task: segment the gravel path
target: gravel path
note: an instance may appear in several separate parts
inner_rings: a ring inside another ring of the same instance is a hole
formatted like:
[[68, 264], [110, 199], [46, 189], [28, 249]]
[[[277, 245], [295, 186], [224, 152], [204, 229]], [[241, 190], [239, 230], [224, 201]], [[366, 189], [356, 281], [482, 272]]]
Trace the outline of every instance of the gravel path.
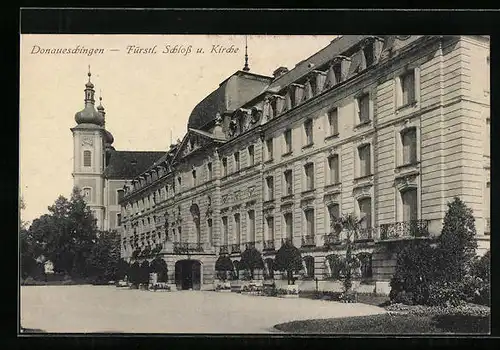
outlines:
[[328, 301], [293, 298], [281, 298], [203, 291], [154, 292], [117, 288], [113, 286], [27, 286], [21, 288], [21, 324], [24, 328], [39, 329], [53, 333], [67, 332], [76, 333], [108, 332], [119, 333], [276, 333], [272, 326], [281, 323], [297, 320], [372, 315], [386, 312], [382, 308], [363, 304], [346, 304]]

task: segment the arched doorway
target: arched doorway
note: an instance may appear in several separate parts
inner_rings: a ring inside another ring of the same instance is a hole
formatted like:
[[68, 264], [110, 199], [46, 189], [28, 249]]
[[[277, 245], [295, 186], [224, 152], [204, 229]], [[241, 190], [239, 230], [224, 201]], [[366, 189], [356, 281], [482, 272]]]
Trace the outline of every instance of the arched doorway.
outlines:
[[201, 290], [201, 263], [197, 260], [181, 260], [176, 262], [175, 267], [175, 279], [176, 285], [178, 290]]

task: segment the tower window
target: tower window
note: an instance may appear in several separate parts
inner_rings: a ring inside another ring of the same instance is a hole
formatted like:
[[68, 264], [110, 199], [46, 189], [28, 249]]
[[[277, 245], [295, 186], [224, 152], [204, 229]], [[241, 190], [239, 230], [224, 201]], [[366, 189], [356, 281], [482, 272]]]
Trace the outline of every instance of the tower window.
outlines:
[[91, 151], [87, 150], [86, 149], [83, 153], [83, 159], [84, 167], [91, 167]]
[[117, 192], [117, 203], [119, 203], [123, 200], [124, 194], [124, 190], [122, 189], [118, 189]]
[[86, 187], [88, 188], [83, 188], [83, 190], [82, 195], [85, 201], [87, 202], [91, 202], [91, 188]]

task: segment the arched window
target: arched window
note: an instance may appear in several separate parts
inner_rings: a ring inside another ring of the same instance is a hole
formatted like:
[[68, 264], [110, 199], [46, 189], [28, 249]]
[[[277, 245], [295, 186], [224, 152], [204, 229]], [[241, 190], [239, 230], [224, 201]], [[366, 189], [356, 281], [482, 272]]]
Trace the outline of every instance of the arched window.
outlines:
[[325, 261], [327, 269], [327, 277], [336, 280], [340, 279], [340, 275], [342, 267], [342, 259], [339, 255], [333, 254], [326, 256], [326, 261]]
[[91, 155], [91, 151], [89, 150], [85, 150], [83, 153], [83, 163], [84, 167], [91, 167], [91, 160], [92, 156]]
[[314, 264], [314, 257], [310, 256], [307, 256], [303, 258], [306, 270], [306, 277], [309, 278], [314, 278], [315, 274]]
[[360, 253], [357, 255], [357, 259], [358, 257], [360, 263], [361, 277], [363, 279], [367, 279], [372, 278], [373, 274], [372, 273], [372, 255], [373, 254], [364, 252], [365, 253]]

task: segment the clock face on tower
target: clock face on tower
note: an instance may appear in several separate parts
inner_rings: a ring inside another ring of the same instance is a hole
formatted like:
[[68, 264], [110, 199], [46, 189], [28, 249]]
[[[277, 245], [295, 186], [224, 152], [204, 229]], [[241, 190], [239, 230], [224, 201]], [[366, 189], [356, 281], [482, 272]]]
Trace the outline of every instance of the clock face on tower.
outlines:
[[92, 137], [83, 137], [82, 140], [82, 146], [87, 146], [85, 145], [91, 146], [93, 145], [93, 141]]

